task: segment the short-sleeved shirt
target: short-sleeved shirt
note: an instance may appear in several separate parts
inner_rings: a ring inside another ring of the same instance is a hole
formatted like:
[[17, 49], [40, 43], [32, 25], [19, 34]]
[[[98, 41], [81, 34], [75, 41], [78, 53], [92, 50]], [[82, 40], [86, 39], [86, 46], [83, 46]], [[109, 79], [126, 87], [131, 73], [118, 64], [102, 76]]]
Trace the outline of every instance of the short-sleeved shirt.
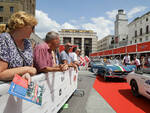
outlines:
[[69, 56], [71, 57], [72, 62], [78, 61], [77, 56], [78, 55], [74, 52], [70, 53], [69, 52]]
[[36, 46], [35, 45], [34, 52], [34, 63], [35, 67], [39, 70], [38, 71], [47, 67], [53, 67], [53, 59], [52, 52], [48, 45], [46, 45], [48, 44], [44, 42], [40, 44]]
[[9, 33], [3, 33], [1, 34], [0, 35], [0, 58], [3, 62], [4, 61], [8, 63], [8, 68], [12, 68], [26, 66], [32, 66], [33, 64], [33, 55], [32, 46], [31, 42], [27, 39], [24, 39], [24, 50], [19, 49], [18, 47], [18, 50], [12, 38]]
[[128, 55], [129, 56], [125, 56], [123, 60], [124, 60], [125, 63], [130, 63], [130, 56]]
[[137, 67], [138, 66], [140, 65], [140, 60], [139, 59], [135, 59], [135, 63]]
[[60, 55], [61, 63], [64, 63], [61, 61], [66, 60], [67, 60], [67, 63], [70, 64], [71, 62], [71, 57], [68, 55], [70, 54], [68, 54], [64, 51], [62, 51]]

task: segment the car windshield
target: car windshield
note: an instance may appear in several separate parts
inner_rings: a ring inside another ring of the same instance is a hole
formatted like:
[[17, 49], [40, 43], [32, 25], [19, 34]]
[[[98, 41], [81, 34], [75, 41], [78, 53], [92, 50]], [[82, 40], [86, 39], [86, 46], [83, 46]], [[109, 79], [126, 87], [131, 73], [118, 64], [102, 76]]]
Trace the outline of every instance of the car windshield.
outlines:
[[121, 61], [116, 59], [112, 60], [108, 59], [107, 64], [114, 65], [114, 64], [117, 65], [121, 65]]

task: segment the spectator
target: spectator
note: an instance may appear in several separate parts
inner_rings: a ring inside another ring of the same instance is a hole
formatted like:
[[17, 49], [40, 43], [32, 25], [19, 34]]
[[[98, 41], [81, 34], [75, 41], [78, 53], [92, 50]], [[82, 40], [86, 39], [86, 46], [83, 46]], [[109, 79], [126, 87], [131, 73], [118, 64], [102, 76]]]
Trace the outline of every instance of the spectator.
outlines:
[[135, 55], [134, 58], [134, 63], [136, 66], [137, 71], [140, 70], [140, 65], [141, 67], [140, 61]]
[[57, 49], [59, 46], [60, 42], [59, 38], [59, 34], [55, 32], [51, 31], [53, 32], [48, 32], [46, 35], [45, 42], [40, 44], [36, 46], [35, 45], [34, 52], [34, 62], [36, 69], [37, 67], [38, 72], [44, 72], [59, 71], [63, 71], [67, 70], [67, 65], [59, 65], [59, 63], [58, 54], [56, 53]]
[[150, 67], [150, 54], [147, 59], [147, 66]]
[[130, 65], [130, 55], [129, 57], [128, 52], [125, 57], [124, 55], [123, 62], [125, 65]]
[[80, 65], [81, 62], [80, 59], [81, 50], [79, 49], [76, 50], [76, 51], [78, 64]]
[[141, 56], [141, 67], [144, 68], [145, 64], [145, 57], [143, 56]]
[[60, 56], [61, 60], [62, 65], [63, 64], [66, 64], [70, 67], [74, 67], [77, 72], [77, 65], [73, 63], [70, 55], [69, 56], [69, 52], [72, 47], [73, 46], [69, 43], [66, 43], [65, 46], [65, 50], [61, 52]]
[[36, 70], [33, 66], [33, 61], [32, 46], [30, 40], [29, 42], [29, 38], [31, 34], [33, 31], [34, 26], [37, 24], [37, 20], [31, 15], [26, 13], [27, 12], [19, 11], [21, 12], [17, 12], [12, 15], [8, 23], [8, 27], [9, 31], [8, 33], [2, 33], [0, 36], [0, 76], [0, 80], [9, 81], [7, 80], [12, 80], [15, 74], [23, 75], [26, 78], [30, 79], [29, 75], [34, 75], [36, 74]]
[[71, 61], [76, 64], [78, 65], [78, 61], [76, 52], [77, 48], [78, 47], [75, 47], [73, 48], [71, 53], [69, 53], [70, 58], [71, 56]]

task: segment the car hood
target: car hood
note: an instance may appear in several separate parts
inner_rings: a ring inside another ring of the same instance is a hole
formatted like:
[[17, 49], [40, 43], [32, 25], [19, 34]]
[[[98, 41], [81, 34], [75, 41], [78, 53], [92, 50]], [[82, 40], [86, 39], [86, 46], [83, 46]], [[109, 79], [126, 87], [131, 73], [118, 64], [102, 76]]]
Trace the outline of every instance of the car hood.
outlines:
[[111, 70], [112, 71], [124, 71], [122, 67], [115, 65], [106, 65], [106, 68]]

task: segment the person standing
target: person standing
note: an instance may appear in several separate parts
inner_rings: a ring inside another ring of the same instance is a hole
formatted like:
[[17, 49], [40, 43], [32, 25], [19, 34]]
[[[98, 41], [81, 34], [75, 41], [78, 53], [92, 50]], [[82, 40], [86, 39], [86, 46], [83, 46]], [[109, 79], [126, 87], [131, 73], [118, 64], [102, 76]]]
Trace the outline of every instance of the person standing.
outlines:
[[61, 52], [60, 56], [61, 62], [62, 64], [66, 64], [70, 67], [74, 67], [77, 72], [77, 65], [74, 63], [73, 62], [70, 55], [69, 54], [70, 50], [72, 47], [73, 46], [69, 43], [66, 43], [65, 46], [65, 50]]
[[141, 56], [141, 67], [144, 68], [145, 64], [145, 57], [143, 56]]
[[29, 40], [30, 36], [34, 29], [34, 28], [37, 24], [37, 20], [31, 15], [25, 12], [21, 11], [18, 12], [14, 13], [11, 17], [8, 23], [8, 26], [9, 32], [0, 34], [0, 80], [8, 81], [13, 79], [14, 75], [17, 74], [18, 74], [25, 77], [26, 79], [27, 77], [30, 82], [30, 75], [35, 75], [36, 73], [36, 68], [33, 67], [33, 62], [32, 45], [30, 41]]
[[135, 55], [134, 57], [134, 63], [136, 66], [137, 71], [139, 71], [141, 66], [140, 61]]
[[125, 65], [130, 65], [130, 57], [128, 53], [127, 53], [125, 57], [124, 55], [123, 62]]
[[77, 48], [78, 47], [75, 47], [71, 50], [73, 51], [69, 53], [70, 58], [71, 56], [71, 61], [76, 64], [78, 65], [78, 61], [76, 52]]
[[57, 48], [58, 50], [60, 42], [59, 38], [59, 34], [53, 31], [47, 33], [45, 38], [45, 42], [42, 43], [36, 46], [35, 45], [34, 52], [34, 64], [38, 71], [39, 72], [47, 72], [60, 71], [64, 71], [68, 69], [67, 65], [59, 65], [59, 61], [57, 53]]

